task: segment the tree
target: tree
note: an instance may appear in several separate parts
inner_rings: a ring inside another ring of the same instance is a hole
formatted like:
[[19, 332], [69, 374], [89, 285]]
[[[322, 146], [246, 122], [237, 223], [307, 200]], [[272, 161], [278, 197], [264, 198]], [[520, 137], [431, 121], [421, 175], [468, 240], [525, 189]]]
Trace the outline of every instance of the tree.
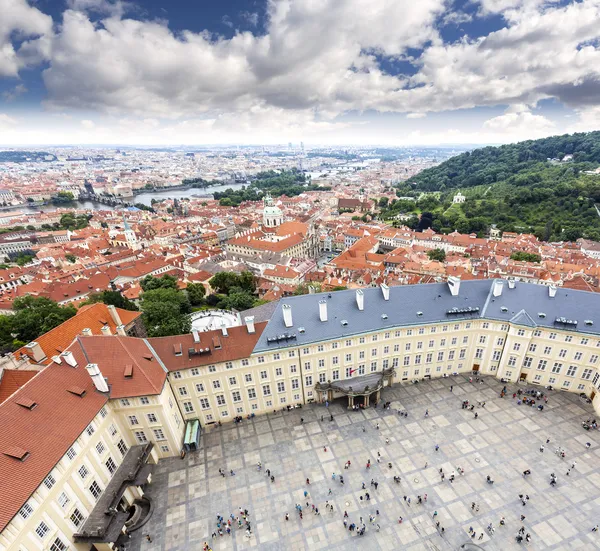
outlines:
[[189, 300], [184, 292], [173, 288], [165, 287], [161, 287], [144, 292], [141, 297], [141, 303], [142, 317], [148, 336], [153, 337], [173, 335], [189, 333], [191, 326], [191, 321], [188, 314], [190, 313], [191, 309]]
[[303, 282], [297, 286], [293, 293], [296, 296], [305, 295], [310, 293], [310, 287], [312, 287], [315, 293], [320, 293], [322, 289], [321, 284], [316, 282], [312, 283], [307, 283]]
[[250, 293], [254, 293], [256, 290], [256, 278], [250, 271], [245, 271], [240, 273], [234, 272], [219, 272], [212, 277], [209, 281], [210, 287], [219, 293], [228, 294], [230, 290], [237, 287]]
[[220, 303], [221, 308], [230, 310], [234, 309], [239, 311], [248, 309], [253, 307], [255, 299], [252, 295], [247, 292], [240, 289], [232, 290]]
[[204, 303], [204, 297], [206, 293], [205, 287], [200, 283], [188, 283], [186, 290], [190, 303], [194, 306], [200, 305]]
[[66, 260], [67, 260], [71, 263], [75, 263], [77, 259], [77, 257], [73, 254], [69, 253], [65, 255]]
[[510, 259], [517, 261], [521, 261], [537, 263], [541, 262], [541, 257], [539, 254], [524, 252], [526, 251], [516, 251], [511, 254]]
[[140, 281], [140, 285], [143, 291], [151, 291], [157, 289], [178, 289], [177, 283], [178, 279], [173, 276], [166, 274], [159, 278], [149, 275], [145, 277]]
[[444, 250], [439, 248], [436, 248], [431, 250], [430, 249], [427, 253], [427, 257], [428, 256], [430, 260], [435, 260], [440, 262], [444, 262], [446, 258], [446, 254]]
[[74, 201], [74, 197], [73, 193], [69, 192], [61, 191], [51, 198], [51, 201], [55, 204], [63, 204], [70, 203]]
[[94, 293], [89, 296], [86, 303], [90, 304], [102, 302], [102, 303], [126, 310], [137, 311], [138, 307], [134, 303], [117, 291], [106, 290], [100, 293]]
[[72, 306], [59, 306], [56, 302], [44, 297], [28, 296], [17, 298], [13, 305], [14, 316], [0, 316], [1, 321], [0, 328], [2, 347], [8, 346], [13, 350], [18, 347], [17, 341], [27, 343], [33, 341], [41, 335], [51, 330], [76, 314], [76, 309]]
[[381, 197], [378, 202], [378, 206], [383, 209], [387, 208], [389, 200], [389, 198], [387, 197]]

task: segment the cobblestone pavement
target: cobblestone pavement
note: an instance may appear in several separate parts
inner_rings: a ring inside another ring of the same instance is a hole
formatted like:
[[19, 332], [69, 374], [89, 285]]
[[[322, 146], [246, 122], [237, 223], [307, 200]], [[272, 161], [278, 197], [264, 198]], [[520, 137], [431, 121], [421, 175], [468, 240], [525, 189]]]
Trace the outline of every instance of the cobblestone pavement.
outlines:
[[[244, 549], [279, 550], [357, 549], [380, 550], [453, 550], [472, 540], [487, 550], [518, 549], [515, 537], [522, 524], [532, 537], [528, 549], [600, 549], [600, 532], [590, 531], [600, 520], [600, 434], [583, 430], [580, 422], [593, 414], [591, 407], [575, 395], [553, 391], [543, 412], [518, 404], [511, 398], [516, 386], [509, 386], [509, 396], [499, 398], [502, 383], [488, 376], [480, 384], [459, 376], [404, 386], [397, 385], [383, 390], [382, 401], [391, 401], [392, 410], [374, 409], [347, 411], [340, 400], [326, 407], [316, 404], [289, 412], [272, 414], [209, 430], [202, 437], [202, 450], [185, 457], [160, 461], [147, 492], [157, 505], [151, 521], [130, 541], [129, 551], [201, 550], [205, 540], [216, 550]], [[249, 509], [253, 533], [249, 540], [242, 530], [211, 540], [217, 514], [237, 513], [240, 507]], [[344, 510], [357, 525], [361, 516], [368, 528], [362, 537], [343, 529]], [[485, 407], [476, 407], [479, 416], [460, 407], [463, 399], [475, 404], [485, 400]], [[449, 475], [459, 465], [466, 471], [450, 484]], [[321, 514], [314, 515], [304, 496], [305, 489]], [[369, 522], [369, 515], [378, 511], [379, 532]], [[566, 459], [560, 459], [554, 452], [558, 445], [566, 450]], [[301, 521], [294, 507], [298, 502], [304, 506], [304, 517]], [[558, 474], [558, 486], [549, 486], [550, 472]], [[233, 470], [236, 476], [221, 477], [217, 469]], [[529, 495], [530, 501], [523, 507], [518, 494]], [[492, 521], [495, 531], [491, 539], [485, 527]], [[427, 504], [418, 505], [417, 496], [427, 494]], [[275, 476], [273, 484], [263, 471], [268, 467]], [[467, 534], [471, 525], [477, 534], [475, 541]], [[408, 410], [408, 418], [400, 417], [395, 410]], [[446, 529], [441, 535], [436, 528], [436, 520]], [[334, 505], [334, 513], [326, 511], [326, 501]], [[363, 481], [372, 499], [366, 502]], [[485, 482], [487, 474], [495, 480], [493, 486]], [[371, 487], [371, 478], [380, 483], [377, 490]], [[262, 461], [263, 472], [257, 472], [256, 462]], [[521, 473], [527, 468], [532, 474], [525, 479]], [[393, 481], [394, 474], [402, 477], [400, 485]], [[501, 516], [506, 518], [506, 526], [498, 526]], [[373, 464], [368, 472], [365, 465], [369, 458]], [[343, 469], [347, 460], [352, 462], [350, 469]], [[577, 466], [565, 476], [574, 460]], [[439, 468], [447, 475], [442, 483]], [[402, 498], [411, 497], [410, 507]], [[144, 537], [150, 532], [152, 544]], [[341, 473], [346, 484], [338, 482]]]

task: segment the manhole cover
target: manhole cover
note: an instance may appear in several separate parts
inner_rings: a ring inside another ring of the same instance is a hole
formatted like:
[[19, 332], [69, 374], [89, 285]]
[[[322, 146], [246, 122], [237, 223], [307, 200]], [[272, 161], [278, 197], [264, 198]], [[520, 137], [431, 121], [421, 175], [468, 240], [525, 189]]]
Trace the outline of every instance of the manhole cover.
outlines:
[[418, 483], [419, 481], [418, 477], [417, 479], [416, 477], [414, 480], [415, 483]]
[[480, 459], [479, 458], [475, 458], [475, 462], [479, 463], [480, 461]]

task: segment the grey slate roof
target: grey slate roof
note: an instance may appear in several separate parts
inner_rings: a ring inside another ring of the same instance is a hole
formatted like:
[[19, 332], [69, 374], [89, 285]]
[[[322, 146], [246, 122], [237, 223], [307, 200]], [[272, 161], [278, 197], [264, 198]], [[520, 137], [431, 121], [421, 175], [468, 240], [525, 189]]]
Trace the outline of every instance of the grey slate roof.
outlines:
[[240, 314], [243, 323], [245, 317], [254, 316], [254, 323], [264, 322], [270, 320], [272, 316], [278, 305], [279, 301], [272, 301], [265, 304], [242, 311]]
[[[600, 336], [600, 294], [575, 290], [558, 288], [554, 297], [550, 297], [548, 287], [540, 285], [517, 282], [512, 290], [505, 281], [501, 296], [495, 298], [492, 293], [493, 280], [461, 281], [459, 296], [452, 296], [446, 283], [426, 284], [390, 287], [390, 300], [385, 302], [381, 288], [364, 288], [364, 311], [358, 309], [354, 290], [289, 297], [281, 299], [254, 349], [254, 353], [286, 347], [311, 343], [392, 328], [445, 322], [451, 324], [455, 321], [471, 319], [484, 319], [504, 321], [531, 327], [535, 326], [551, 329], [563, 329]], [[293, 326], [286, 329], [283, 319], [282, 307], [285, 303], [291, 306]], [[321, 322], [319, 316], [319, 300], [327, 300], [328, 321]], [[295, 335], [295, 339], [269, 343], [266, 339], [287, 333]], [[447, 314], [453, 308], [463, 309], [468, 307], [480, 309], [477, 313]], [[556, 317], [579, 321], [576, 326], [555, 323]], [[592, 320], [594, 325], [586, 325], [585, 320]], [[342, 325], [342, 320], [348, 321], [346, 326]]]

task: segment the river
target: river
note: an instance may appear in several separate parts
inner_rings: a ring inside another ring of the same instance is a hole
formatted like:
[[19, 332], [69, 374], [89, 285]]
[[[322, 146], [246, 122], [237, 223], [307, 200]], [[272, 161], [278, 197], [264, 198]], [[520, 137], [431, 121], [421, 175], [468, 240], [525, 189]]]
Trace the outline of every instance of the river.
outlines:
[[[170, 198], [184, 199], [185, 198], [194, 198], [194, 196], [210, 196], [215, 192], [223, 191], [229, 188], [238, 189], [247, 184], [228, 184], [203, 188], [196, 188], [147, 192], [136, 195], [132, 198], [126, 198], [127, 202], [140, 203], [151, 207], [152, 198], [158, 201]], [[56, 210], [58, 207], [53, 205], [37, 206], [22, 205], [9, 208], [2, 208], [0, 212], [38, 212], [42, 211], [49, 212]], [[74, 208], [90, 210], [114, 210], [119, 208], [89, 200], [73, 202]], [[70, 205], [61, 205], [60, 208], [68, 208]]]

